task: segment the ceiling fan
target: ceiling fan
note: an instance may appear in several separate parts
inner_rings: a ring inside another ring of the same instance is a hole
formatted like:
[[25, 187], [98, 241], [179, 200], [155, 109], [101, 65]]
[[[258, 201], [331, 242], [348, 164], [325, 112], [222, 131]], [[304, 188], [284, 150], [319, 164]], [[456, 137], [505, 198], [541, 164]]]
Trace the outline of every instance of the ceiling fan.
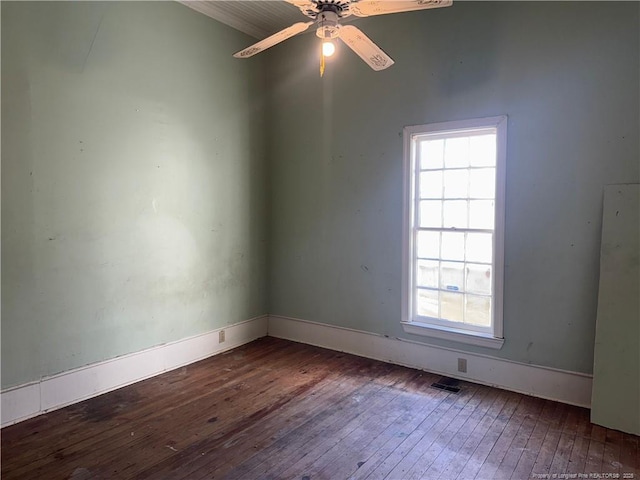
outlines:
[[235, 58], [247, 58], [305, 31], [312, 25], [316, 24], [316, 35], [322, 39], [321, 75], [324, 69], [324, 57], [332, 55], [335, 48], [331, 40], [339, 38], [376, 72], [389, 67], [395, 63], [390, 57], [358, 28], [352, 25], [339, 25], [340, 20], [351, 15], [358, 17], [363, 17], [412, 11], [450, 6], [454, 0], [284, 0], [299, 8], [303, 14], [313, 20], [306, 22], [298, 22], [234, 54]]

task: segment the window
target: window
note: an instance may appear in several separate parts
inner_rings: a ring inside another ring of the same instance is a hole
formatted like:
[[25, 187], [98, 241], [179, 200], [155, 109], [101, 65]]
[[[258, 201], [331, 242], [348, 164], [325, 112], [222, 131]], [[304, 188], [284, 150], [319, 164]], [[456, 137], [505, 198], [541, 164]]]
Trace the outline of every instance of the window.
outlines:
[[406, 127], [404, 131], [405, 150], [404, 161], [405, 177], [403, 287], [402, 325], [406, 332], [500, 349], [503, 343], [502, 322], [504, 192], [506, 142], [506, 116]]

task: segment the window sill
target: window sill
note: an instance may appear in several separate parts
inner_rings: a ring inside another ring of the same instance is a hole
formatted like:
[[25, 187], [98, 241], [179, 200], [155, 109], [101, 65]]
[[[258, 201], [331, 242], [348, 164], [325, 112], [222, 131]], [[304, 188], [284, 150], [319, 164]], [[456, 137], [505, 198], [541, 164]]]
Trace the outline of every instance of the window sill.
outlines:
[[447, 340], [484, 347], [495, 349], [501, 349], [504, 343], [504, 338], [500, 338], [494, 337], [488, 334], [438, 326], [416, 322], [402, 322], [403, 329], [407, 333]]

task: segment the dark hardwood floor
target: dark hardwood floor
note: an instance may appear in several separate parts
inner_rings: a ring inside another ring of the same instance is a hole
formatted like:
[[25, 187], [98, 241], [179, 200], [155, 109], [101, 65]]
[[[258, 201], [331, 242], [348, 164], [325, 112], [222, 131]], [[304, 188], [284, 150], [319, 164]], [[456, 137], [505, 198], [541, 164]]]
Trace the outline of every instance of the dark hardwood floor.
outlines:
[[457, 394], [431, 387], [440, 376], [288, 341], [267, 337], [234, 350], [75, 405], [5, 428], [1, 432], [1, 479], [157, 479], [161, 480], [226, 478], [233, 479], [505, 479], [554, 478], [592, 478], [640, 478], [639, 438], [590, 424], [588, 410], [465, 382]]

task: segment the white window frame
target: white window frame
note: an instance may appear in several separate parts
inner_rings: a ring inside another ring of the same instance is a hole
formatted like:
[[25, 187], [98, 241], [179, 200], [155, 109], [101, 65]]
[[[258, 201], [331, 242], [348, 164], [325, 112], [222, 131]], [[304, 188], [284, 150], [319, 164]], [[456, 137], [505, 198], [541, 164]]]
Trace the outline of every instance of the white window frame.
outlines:
[[[507, 116], [502, 116], [491, 117], [404, 127], [403, 182], [404, 199], [403, 206], [403, 262], [401, 323], [404, 331], [408, 333], [498, 349], [504, 344], [503, 329], [504, 238], [506, 145], [507, 139]], [[491, 333], [474, 331], [466, 328], [457, 328], [416, 320], [414, 298], [416, 268], [414, 264], [415, 255], [416, 181], [417, 166], [416, 144], [419, 139], [435, 134], [463, 134], [484, 129], [496, 129], [496, 172], [495, 217], [493, 241], [493, 292]]]

